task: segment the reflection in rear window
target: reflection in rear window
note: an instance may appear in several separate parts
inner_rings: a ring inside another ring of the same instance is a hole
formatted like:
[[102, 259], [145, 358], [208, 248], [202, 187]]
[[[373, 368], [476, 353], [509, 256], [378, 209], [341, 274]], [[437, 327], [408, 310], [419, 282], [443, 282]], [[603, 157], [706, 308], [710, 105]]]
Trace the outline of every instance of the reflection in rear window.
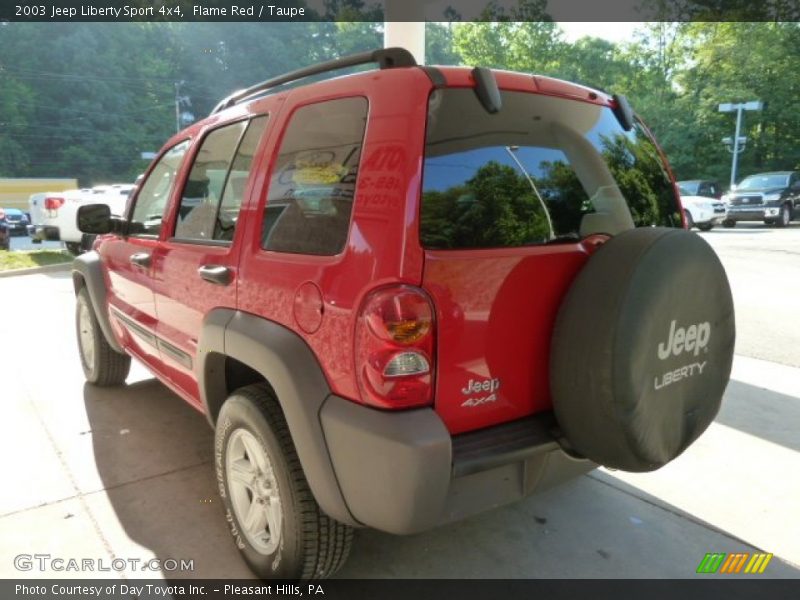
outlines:
[[681, 226], [672, 182], [654, 144], [638, 123], [632, 132], [625, 132], [610, 109], [589, 103], [520, 92], [503, 92], [503, 107], [496, 115], [484, 111], [472, 89], [435, 90], [430, 99], [422, 198], [420, 236], [424, 247], [443, 249], [513, 247], [577, 239], [596, 232], [612, 235], [634, 226]]

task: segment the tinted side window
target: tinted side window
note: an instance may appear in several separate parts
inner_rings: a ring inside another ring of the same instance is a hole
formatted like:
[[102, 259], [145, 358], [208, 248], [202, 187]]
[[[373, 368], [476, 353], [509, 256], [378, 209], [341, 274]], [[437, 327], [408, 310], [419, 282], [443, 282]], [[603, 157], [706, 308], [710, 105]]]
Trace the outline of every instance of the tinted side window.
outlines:
[[181, 239], [210, 240], [213, 236], [217, 212], [233, 156], [246, 125], [244, 121], [216, 129], [209, 133], [202, 142], [183, 190], [175, 230], [175, 237]]
[[176, 176], [190, 142], [187, 140], [178, 144], [165, 153], [151, 171], [149, 176], [142, 186], [136, 198], [131, 218], [130, 230], [132, 234], [155, 235], [160, 233], [163, 216], [170, 196], [175, 183]]
[[255, 117], [250, 123], [239, 145], [231, 167], [223, 193], [214, 230], [214, 240], [232, 240], [243, 199], [245, 187], [249, 176], [254, 156], [267, 125], [268, 116]]
[[271, 177], [262, 231], [262, 248], [272, 251], [319, 255], [333, 255], [341, 252], [346, 242], [356, 185], [357, 173], [367, 118], [368, 103], [365, 98], [346, 98], [304, 106], [295, 112], [287, 127]]

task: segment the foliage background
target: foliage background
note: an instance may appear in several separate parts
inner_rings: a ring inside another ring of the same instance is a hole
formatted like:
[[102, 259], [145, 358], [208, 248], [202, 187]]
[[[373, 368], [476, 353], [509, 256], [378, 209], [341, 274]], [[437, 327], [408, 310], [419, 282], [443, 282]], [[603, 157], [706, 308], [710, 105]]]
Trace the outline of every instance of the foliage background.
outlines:
[[[345, 0], [329, 5], [339, 22], [318, 23], [0, 23], [0, 177], [77, 177], [82, 185], [133, 180], [146, 166], [139, 153], [157, 150], [175, 131], [175, 83], [182, 80], [181, 94], [189, 97], [192, 106], [184, 108], [200, 119], [223, 97], [235, 89], [314, 62], [382, 45], [382, 22], [347, 22], [348, 10], [363, 10], [359, 1]], [[771, 22], [689, 23], [651, 23], [631, 42], [617, 44], [589, 36], [570, 44], [557, 24], [549, 21], [516, 22], [508, 19], [533, 18], [538, 3], [528, 1], [526, 13], [508, 15], [488, 10], [485, 22], [452, 22], [427, 25], [427, 63], [479, 65], [550, 75], [625, 94], [661, 142], [678, 179], [707, 178], [728, 182], [731, 158], [720, 138], [733, 135], [733, 115], [717, 112], [718, 103], [761, 99], [768, 103], [764, 112], [746, 113], [744, 132], [749, 141], [738, 168], [741, 177], [757, 171], [800, 168], [800, 76], [800, 24]]]

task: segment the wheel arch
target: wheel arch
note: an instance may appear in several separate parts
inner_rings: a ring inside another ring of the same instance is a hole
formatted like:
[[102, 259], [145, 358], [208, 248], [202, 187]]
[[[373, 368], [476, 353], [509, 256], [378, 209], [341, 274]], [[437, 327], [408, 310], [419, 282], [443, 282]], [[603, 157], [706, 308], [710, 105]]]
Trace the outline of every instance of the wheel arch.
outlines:
[[302, 338], [284, 326], [260, 317], [239, 311], [221, 308], [211, 311], [204, 320], [201, 334], [198, 344], [196, 369], [200, 398], [212, 427], [224, 402], [235, 389], [258, 381], [266, 384], [277, 400], [285, 417], [291, 436], [310, 488], [322, 510], [334, 519], [353, 526], [359, 526], [347, 507], [335, 475], [319, 417], [319, 412], [331, 391], [323, 372], [314, 354]]
[[100, 256], [96, 251], [91, 251], [74, 258], [72, 266], [72, 278], [74, 291], [76, 296], [84, 286], [87, 289], [94, 312], [100, 326], [101, 330], [109, 345], [118, 353], [124, 353], [124, 350], [114, 335], [107, 307], [107, 291], [103, 274]]

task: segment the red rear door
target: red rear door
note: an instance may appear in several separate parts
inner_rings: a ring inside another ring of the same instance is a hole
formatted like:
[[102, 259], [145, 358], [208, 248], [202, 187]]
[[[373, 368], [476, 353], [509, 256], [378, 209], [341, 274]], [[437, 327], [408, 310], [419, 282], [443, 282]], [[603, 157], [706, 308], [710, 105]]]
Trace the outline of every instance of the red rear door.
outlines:
[[179, 198], [165, 227], [165, 240], [160, 243], [153, 256], [154, 294], [158, 318], [157, 333], [165, 375], [192, 400], [199, 403], [196, 370], [197, 346], [203, 320], [213, 308], [236, 308], [237, 294], [239, 245], [234, 243], [241, 207], [247, 196], [249, 178], [253, 159], [266, 130], [267, 115], [260, 115], [217, 126], [208, 132], [199, 142], [186, 179], [178, 190]]
[[448, 88], [435, 91], [430, 99], [420, 211], [420, 241], [424, 249], [423, 286], [433, 298], [437, 313], [437, 347], [435, 408], [453, 434], [519, 418], [551, 408], [548, 371], [551, 334], [561, 301], [594, 246], [583, 242], [589, 237], [603, 239], [635, 226], [680, 226], [681, 220], [670, 175], [653, 141], [640, 125], [626, 132], [607, 103], [594, 97], [589, 101], [518, 91], [502, 91], [502, 108], [493, 115], [486, 111], [472, 88]]

